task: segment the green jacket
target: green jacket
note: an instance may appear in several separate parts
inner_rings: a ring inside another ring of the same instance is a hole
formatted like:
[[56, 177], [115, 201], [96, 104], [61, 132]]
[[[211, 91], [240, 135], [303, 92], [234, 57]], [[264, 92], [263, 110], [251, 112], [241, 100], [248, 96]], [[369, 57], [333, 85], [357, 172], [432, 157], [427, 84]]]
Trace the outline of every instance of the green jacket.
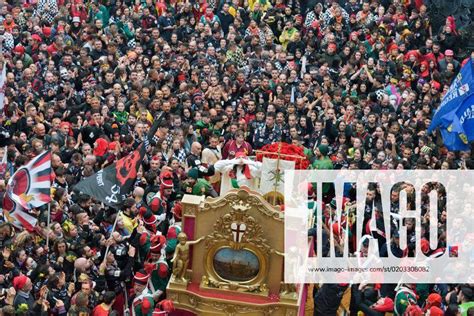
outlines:
[[129, 29], [128, 25], [123, 23], [122, 21], [118, 20], [116, 23], [119, 30], [121, 30], [123, 33], [127, 38], [129, 40], [133, 38], [134, 38], [134, 33]]
[[[151, 273], [150, 279], [150, 283], [149, 285], [153, 292], [155, 292], [158, 290], [165, 292], [168, 283], [170, 279], [171, 274], [171, 270], [172, 264], [170, 267], [168, 264], [166, 260], [165, 259], [161, 259], [156, 263], [156, 267]], [[159, 269], [159, 264], [161, 263], [167, 266], [168, 270], [167, 276], [163, 278], [160, 277], [158, 269]]]
[[461, 313], [462, 316], [467, 316], [467, 314], [468, 310], [472, 307], [474, 307], [474, 302], [472, 301], [470, 302], [464, 303], [459, 305], [459, 309]]
[[93, 13], [93, 20], [95, 20], [91, 22], [93, 22], [98, 19], [101, 19], [103, 23], [103, 27], [104, 27], [108, 26], [109, 22], [110, 16], [109, 12], [105, 6], [101, 5], [99, 7], [99, 11], [95, 13]]
[[314, 161], [312, 165], [313, 169], [320, 170], [332, 170], [333, 168], [333, 164], [330, 158], [326, 156], [322, 159], [318, 159]]
[[126, 111], [121, 112], [117, 111], [113, 111], [115, 112], [112, 112], [113, 116], [118, 123], [122, 125], [122, 124], [126, 124], [128, 119], [129, 113], [125, 112]]
[[[195, 124], [195, 130], [198, 135], [198, 141], [201, 142], [205, 140], [211, 135], [212, 131], [212, 125], [210, 124], [206, 124], [201, 120]], [[204, 129], [207, 129], [207, 134], [203, 135], [203, 133], [202, 133]]]
[[[326, 156], [322, 159], [318, 159], [314, 161], [312, 165], [312, 169], [319, 170], [332, 170], [333, 168], [333, 164], [329, 157]], [[322, 189], [322, 193], [324, 194], [328, 192], [330, 190], [331, 186], [330, 184], [323, 184]]]
[[21, 58], [17, 58], [15, 57], [13, 58], [14, 62], [21, 60], [22, 61], [25, 68], [29, 67], [30, 65], [34, 63], [33, 59], [32, 58], [29, 54], [25, 52]]
[[141, 296], [141, 297], [134, 300], [132, 308], [133, 308], [135, 316], [152, 316], [154, 309], [154, 302], [153, 298], [150, 293], [148, 293]]

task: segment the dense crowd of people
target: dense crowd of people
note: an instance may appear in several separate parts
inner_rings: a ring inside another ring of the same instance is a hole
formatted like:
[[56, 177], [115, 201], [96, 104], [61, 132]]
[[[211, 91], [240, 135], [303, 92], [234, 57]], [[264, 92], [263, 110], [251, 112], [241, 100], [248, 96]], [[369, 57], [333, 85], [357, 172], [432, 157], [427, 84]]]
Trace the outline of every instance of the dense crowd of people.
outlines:
[[[275, 142], [285, 142], [303, 148], [312, 169], [474, 169], [472, 151], [448, 152], [438, 132], [426, 133], [433, 115], [456, 74], [474, 53], [466, 50], [454, 18], [450, 16], [439, 30], [433, 26], [424, 0], [350, 0], [346, 1], [248, 0], [135, 1], [125, 0], [36, 0], [0, 1], [0, 28], [1, 60], [5, 76], [0, 94], [4, 94], [0, 125], [0, 145], [6, 146], [7, 165], [0, 187], [3, 195], [8, 180], [17, 169], [45, 150], [51, 150], [53, 174], [51, 220], [48, 228], [47, 206], [29, 211], [39, 222], [32, 233], [13, 227], [6, 216], [0, 226], [0, 304], [3, 315], [123, 315], [125, 307], [140, 315], [172, 311], [172, 302], [166, 299], [166, 285], [174, 268], [172, 260], [180, 231], [181, 209], [180, 198], [185, 194], [218, 196], [220, 176], [211, 167], [219, 160], [254, 155], [254, 151]], [[401, 287], [366, 284], [352, 287], [351, 302], [345, 310], [372, 316], [393, 312], [399, 315], [474, 315], [474, 296], [471, 284], [429, 284]], [[118, 212], [101, 204], [92, 197], [74, 191], [75, 184], [132, 152], [145, 140], [150, 129], [155, 132], [129, 198], [123, 204], [115, 231], [111, 231]], [[315, 292], [316, 315], [336, 315], [348, 286], [327, 284]], [[145, 287], [151, 285], [150, 295], [138, 297]], [[158, 114], [166, 118], [157, 123]]]

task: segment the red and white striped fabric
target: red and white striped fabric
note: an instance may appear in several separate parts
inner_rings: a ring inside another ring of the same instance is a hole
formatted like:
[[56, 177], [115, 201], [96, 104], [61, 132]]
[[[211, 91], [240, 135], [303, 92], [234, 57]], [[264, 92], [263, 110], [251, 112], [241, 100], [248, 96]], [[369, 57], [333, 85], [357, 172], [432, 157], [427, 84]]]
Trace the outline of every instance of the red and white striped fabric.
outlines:
[[25, 229], [30, 232], [34, 231], [34, 229], [37, 223], [37, 219], [31, 215], [24, 209], [19, 205], [10, 199], [10, 198], [6, 193], [3, 200], [3, 216], [5, 220], [14, 226], [19, 229]]
[[47, 151], [39, 155], [33, 159], [26, 165], [18, 169], [13, 176], [9, 179], [3, 201], [3, 214], [5, 219], [13, 225], [19, 228], [24, 228], [31, 232], [36, 225], [37, 219], [28, 213], [30, 209], [42, 206], [51, 201], [50, 191], [51, 185], [51, 152]]
[[11, 199], [25, 209], [30, 209], [39, 207], [51, 201], [50, 191], [51, 185], [51, 151], [47, 151], [32, 159], [28, 164], [18, 169], [15, 173], [9, 180], [6, 191]]

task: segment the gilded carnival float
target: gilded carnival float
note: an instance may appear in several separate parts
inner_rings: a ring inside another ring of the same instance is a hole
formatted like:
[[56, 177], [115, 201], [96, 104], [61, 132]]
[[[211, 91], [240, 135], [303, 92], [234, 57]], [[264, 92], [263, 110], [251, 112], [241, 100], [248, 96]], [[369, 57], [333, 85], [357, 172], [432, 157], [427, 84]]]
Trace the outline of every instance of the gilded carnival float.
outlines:
[[221, 196], [216, 198], [191, 195], [185, 195], [182, 200], [183, 212], [179, 241], [173, 261], [173, 273], [167, 288], [167, 295], [174, 303], [177, 310], [173, 315], [306, 315], [312, 307], [312, 302], [307, 301], [309, 290], [304, 284], [298, 285], [284, 283], [284, 214], [282, 210], [283, 198], [283, 170], [294, 169], [304, 162], [304, 155], [292, 152], [286, 153], [279, 147], [280, 151], [259, 151], [255, 161], [245, 157], [239, 158], [238, 168], [245, 169], [240, 173], [250, 175], [235, 185], [228, 176], [230, 167], [216, 165], [216, 169], [220, 168], [222, 176]]

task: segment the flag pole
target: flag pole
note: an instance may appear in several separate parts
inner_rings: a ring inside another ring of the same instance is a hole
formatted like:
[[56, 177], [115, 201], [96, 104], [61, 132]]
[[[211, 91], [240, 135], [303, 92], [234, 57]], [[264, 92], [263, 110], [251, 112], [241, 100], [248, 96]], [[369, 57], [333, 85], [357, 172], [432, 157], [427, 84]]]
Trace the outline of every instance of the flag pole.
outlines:
[[[114, 231], [115, 231], [116, 225], [118, 221], [118, 219], [121, 215], [121, 211], [118, 212], [113, 225], [112, 228], [110, 236], [111, 238]], [[104, 261], [105, 260], [109, 251], [110, 247], [110, 245], [107, 245], [104, 257]]]
[[47, 220], [47, 228], [46, 233], [47, 231], [46, 240], [46, 246], [48, 250], [47, 254], [47, 258], [49, 261], [49, 255], [50, 251], [49, 246], [50, 229], [51, 211], [51, 202], [48, 203]]

